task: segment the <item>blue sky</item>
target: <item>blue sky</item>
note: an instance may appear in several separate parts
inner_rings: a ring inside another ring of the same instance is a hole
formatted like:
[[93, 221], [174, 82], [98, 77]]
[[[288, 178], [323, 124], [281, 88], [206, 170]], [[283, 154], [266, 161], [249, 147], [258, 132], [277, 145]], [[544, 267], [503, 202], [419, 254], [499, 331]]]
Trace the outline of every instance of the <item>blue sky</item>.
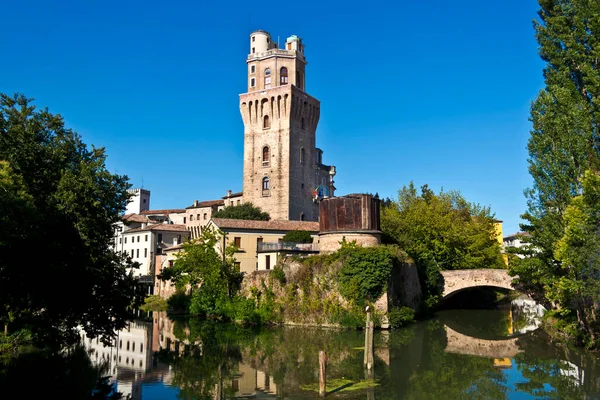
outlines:
[[4, 34], [0, 63], [0, 93], [19, 92], [36, 99], [36, 103], [64, 116], [68, 126], [80, 133], [86, 143], [107, 147], [109, 170], [129, 176], [133, 185], [151, 190], [151, 208], [177, 208], [189, 206], [194, 201], [223, 197], [227, 190], [242, 190], [243, 126], [238, 107], [238, 95], [246, 90], [246, 57], [249, 50], [249, 33], [262, 28], [283, 42], [293, 33], [304, 39], [307, 63], [306, 91], [321, 101], [321, 118], [317, 132], [317, 146], [324, 150], [324, 163], [337, 165], [336, 185], [339, 195], [367, 191], [395, 198], [398, 189], [412, 181], [418, 186], [428, 184], [434, 191], [457, 189], [470, 201], [491, 207], [497, 218], [504, 220], [504, 234], [515, 233], [527, 203], [522, 191], [532, 183], [527, 170], [527, 142], [529, 135], [529, 106], [544, 83], [532, 25], [538, 7], [535, 0], [506, 0], [500, 3], [477, 0], [403, 0], [378, 2], [330, 1], [272, 2], [146, 1], [6, 1], [1, 10]]

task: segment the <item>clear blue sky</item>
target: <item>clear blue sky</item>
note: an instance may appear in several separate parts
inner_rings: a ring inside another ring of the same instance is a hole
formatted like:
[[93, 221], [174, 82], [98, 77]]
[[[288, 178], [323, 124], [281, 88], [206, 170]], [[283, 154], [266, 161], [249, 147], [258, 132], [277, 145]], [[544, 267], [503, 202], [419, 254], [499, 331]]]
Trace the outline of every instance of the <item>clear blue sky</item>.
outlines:
[[243, 126], [238, 107], [238, 95], [246, 90], [246, 60], [250, 31], [263, 28], [282, 41], [292, 33], [304, 38], [307, 60], [307, 92], [321, 101], [321, 118], [317, 132], [317, 145], [324, 150], [324, 163], [337, 165], [336, 193], [370, 192], [395, 198], [398, 189], [413, 180], [417, 186], [428, 184], [434, 191], [459, 189], [468, 200], [490, 207], [504, 223], [504, 234], [514, 233], [527, 204], [522, 191], [532, 183], [526, 167], [530, 103], [542, 86], [542, 61], [538, 58], [532, 23], [538, 7], [535, 0], [507, 0], [495, 3], [478, 0], [404, 0], [375, 2], [291, 1], [271, 2], [249, 1], [133, 1], [4, 1], [1, 12], [4, 36], [0, 58], [0, 93], [20, 92], [36, 99], [36, 103], [64, 116], [68, 125], [82, 135], [84, 142], [107, 148], [109, 170], [129, 176], [133, 185], [151, 190], [151, 208], [181, 208], [196, 200], [210, 200], [242, 189]]

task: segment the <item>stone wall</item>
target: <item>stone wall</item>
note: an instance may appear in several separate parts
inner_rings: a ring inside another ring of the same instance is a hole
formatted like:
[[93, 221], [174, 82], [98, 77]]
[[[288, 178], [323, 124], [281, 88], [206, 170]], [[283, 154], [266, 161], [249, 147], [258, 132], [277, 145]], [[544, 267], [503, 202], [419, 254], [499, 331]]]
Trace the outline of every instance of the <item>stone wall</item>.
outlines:
[[371, 232], [343, 232], [321, 233], [319, 235], [319, 249], [321, 253], [329, 253], [337, 251], [341, 247], [341, 243], [344, 239], [348, 242], [355, 241], [359, 245], [365, 247], [376, 246], [381, 243], [381, 232], [377, 231]]
[[422, 294], [422, 290], [419, 279], [416, 265], [411, 262], [406, 262], [393, 269], [387, 293], [390, 305], [399, 306], [406, 306], [418, 311], [421, 305]]

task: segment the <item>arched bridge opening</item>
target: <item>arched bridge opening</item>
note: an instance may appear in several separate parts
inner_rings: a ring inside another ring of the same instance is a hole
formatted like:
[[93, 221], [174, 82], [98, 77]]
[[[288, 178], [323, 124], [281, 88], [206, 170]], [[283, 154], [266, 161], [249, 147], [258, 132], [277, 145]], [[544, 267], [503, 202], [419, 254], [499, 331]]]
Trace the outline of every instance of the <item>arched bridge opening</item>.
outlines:
[[483, 287], [489, 287], [500, 288], [514, 291], [513, 282], [514, 277], [509, 276], [507, 270], [501, 269], [470, 269], [468, 270], [463, 270], [441, 271], [442, 278], [442, 298], [445, 299], [457, 293], [467, 289]]

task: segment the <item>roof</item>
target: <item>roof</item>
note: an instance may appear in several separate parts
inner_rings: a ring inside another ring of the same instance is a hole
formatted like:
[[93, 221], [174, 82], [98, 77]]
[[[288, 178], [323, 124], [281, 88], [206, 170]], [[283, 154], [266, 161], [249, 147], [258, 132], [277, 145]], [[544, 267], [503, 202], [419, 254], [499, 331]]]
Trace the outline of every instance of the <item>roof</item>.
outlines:
[[134, 222], [145, 223], [149, 222], [149, 219], [145, 216], [139, 214], [135, 214], [134, 213], [130, 214], [127, 214], [122, 217], [123, 222]]
[[186, 209], [165, 209], [163, 210], [149, 210], [143, 211], [139, 214], [144, 215], [148, 215], [163, 214], [163, 215], [175, 213], [184, 213]]
[[528, 232], [519, 232], [506, 236], [504, 236], [503, 240], [509, 239], [517, 237], [529, 237], [532, 235]]
[[218, 227], [222, 229], [235, 229], [258, 230], [288, 231], [297, 230], [303, 230], [311, 232], [319, 232], [319, 222], [303, 221], [275, 220], [269, 221], [242, 220], [238, 219], [213, 218], [212, 221]]
[[153, 224], [147, 226], [143, 228], [137, 228], [126, 231], [123, 233], [131, 233], [145, 231], [166, 231], [183, 232], [187, 232], [186, 226], [181, 224]]
[[235, 192], [237, 193], [232, 193], [229, 195], [223, 196], [222, 199], [227, 199], [237, 197], [239, 197], [243, 195], [243, 192]]
[[190, 209], [208, 207], [219, 206], [224, 205], [224, 200], [220, 199], [218, 200], [211, 200], [200, 202], [199, 202], [188, 207], [186, 207], [186, 209]]

